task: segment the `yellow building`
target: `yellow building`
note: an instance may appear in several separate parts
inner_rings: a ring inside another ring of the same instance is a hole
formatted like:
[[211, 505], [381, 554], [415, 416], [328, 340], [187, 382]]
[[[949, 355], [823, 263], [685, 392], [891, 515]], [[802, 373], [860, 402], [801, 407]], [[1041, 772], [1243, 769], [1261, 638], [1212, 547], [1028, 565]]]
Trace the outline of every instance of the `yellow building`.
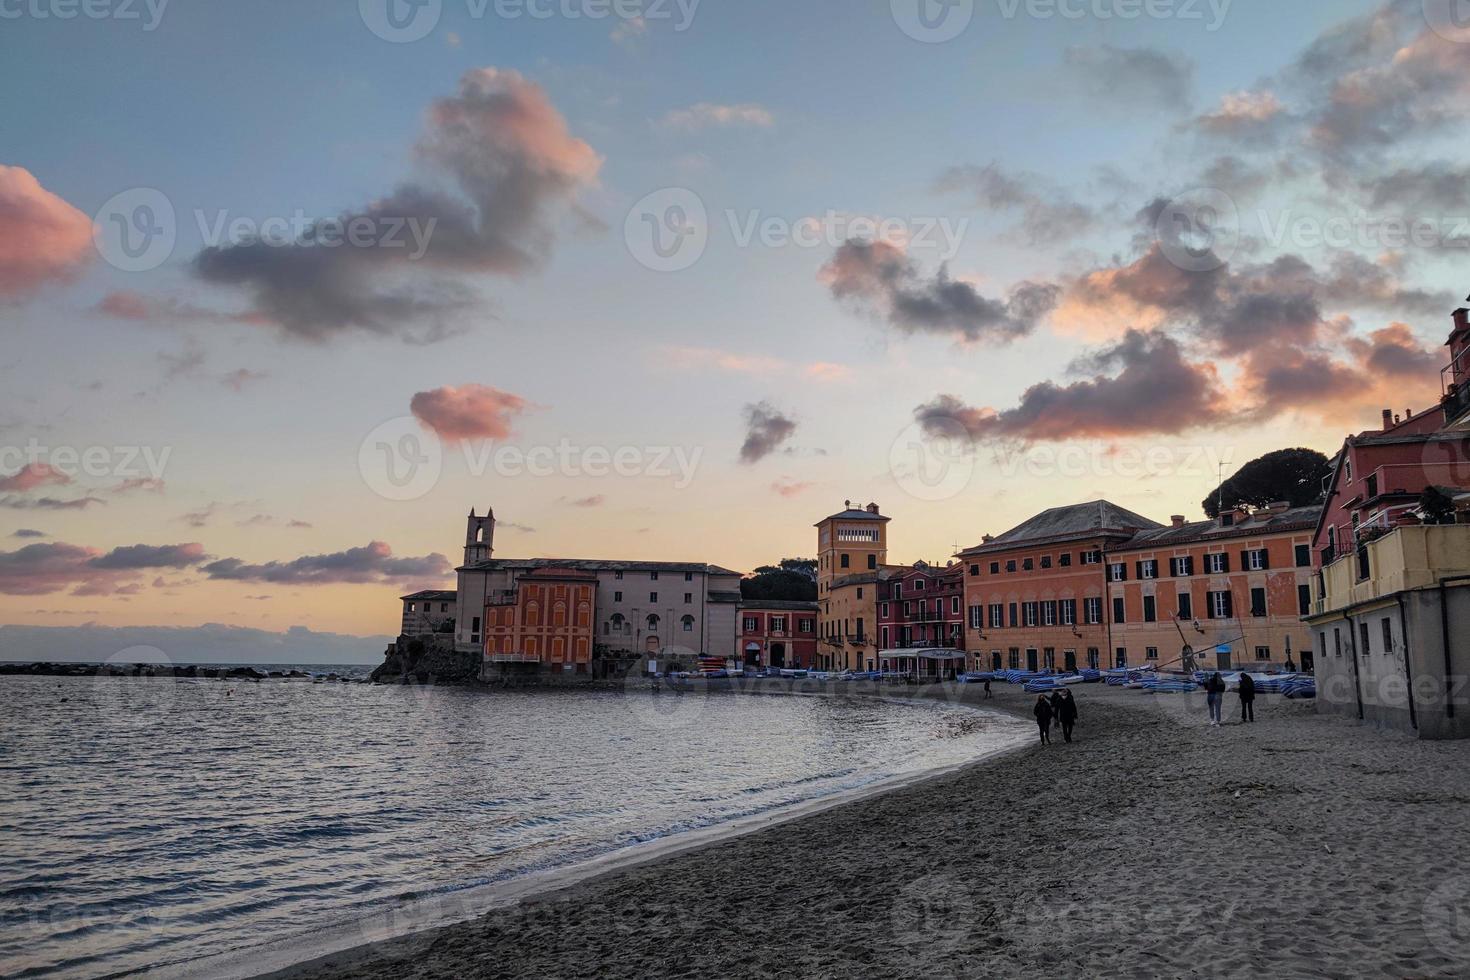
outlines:
[[879, 580], [886, 572], [888, 517], [883, 516], [875, 502], [862, 509], [846, 501], [845, 510], [818, 522], [818, 618], [819, 638], [817, 658], [818, 669], [866, 671], [878, 669], [877, 597]]

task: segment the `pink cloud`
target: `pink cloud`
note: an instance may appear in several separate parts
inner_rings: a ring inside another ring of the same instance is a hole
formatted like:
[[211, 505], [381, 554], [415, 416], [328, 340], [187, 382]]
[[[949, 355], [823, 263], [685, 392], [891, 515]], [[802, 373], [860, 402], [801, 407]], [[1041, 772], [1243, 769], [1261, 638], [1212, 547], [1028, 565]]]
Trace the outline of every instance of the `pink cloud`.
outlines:
[[815, 486], [810, 482], [798, 482], [787, 479], [783, 479], [772, 484], [771, 489], [777, 494], [788, 499], [796, 497]]
[[0, 478], [0, 491], [14, 491], [25, 492], [45, 485], [67, 485], [72, 480], [65, 474], [44, 463], [30, 463], [16, 473], [4, 478]]
[[421, 423], [444, 439], [453, 442], [475, 439], [505, 439], [511, 434], [514, 419], [525, 411], [528, 403], [519, 396], [483, 385], [469, 384], [457, 387], [447, 387], [415, 394], [410, 405], [412, 413]]
[[839, 382], [851, 380], [853, 373], [850, 367], [839, 364], [827, 362], [816, 362], [807, 366], [804, 371], [805, 376], [813, 380], [821, 382]]
[[58, 196], [44, 189], [33, 175], [23, 168], [0, 165], [0, 298], [22, 298], [46, 283], [69, 281], [92, 255], [92, 222], [87, 216]]

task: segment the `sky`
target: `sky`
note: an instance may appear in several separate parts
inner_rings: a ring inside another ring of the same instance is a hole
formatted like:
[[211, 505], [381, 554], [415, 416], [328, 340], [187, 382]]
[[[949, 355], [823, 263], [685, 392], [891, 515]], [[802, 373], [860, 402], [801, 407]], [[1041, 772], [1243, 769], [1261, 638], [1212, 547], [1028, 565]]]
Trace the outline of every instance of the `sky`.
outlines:
[[1448, 0], [1265, 3], [1254, 0], [419, 0], [213, 2], [0, 0], [0, 543], [0, 625], [243, 628], [369, 636], [393, 632], [403, 591], [451, 585], [469, 509], [495, 508], [497, 555], [708, 561], [740, 570], [815, 551], [813, 524], [853, 499], [890, 514], [890, 561], [940, 560], [1047, 507], [1102, 497], [1160, 520], [1199, 512], [1220, 477], [1271, 449], [1302, 445], [1329, 452], [1381, 414], [1434, 405], [1450, 314], [1469, 285], [1470, 179], [1464, 122], [1470, 103], [1470, 21]]

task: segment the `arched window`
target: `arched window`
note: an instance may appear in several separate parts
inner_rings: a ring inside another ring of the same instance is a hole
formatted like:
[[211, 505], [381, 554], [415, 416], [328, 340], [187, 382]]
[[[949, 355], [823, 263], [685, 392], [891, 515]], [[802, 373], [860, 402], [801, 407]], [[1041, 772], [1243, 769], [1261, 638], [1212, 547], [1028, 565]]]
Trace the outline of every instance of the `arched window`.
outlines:
[[622, 614], [618, 613], [611, 616], [610, 624], [612, 631], [618, 633], [625, 633], [628, 629], [628, 624]]
[[695, 624], [695, 620], [693, 616], [687, 615], [682, 618], [682, 626], [684, 632], [693, 632]]
[[657, 632], [660, 624], [659, 616], [650, 614], [647, 618], [647, 629], [651, 632]]

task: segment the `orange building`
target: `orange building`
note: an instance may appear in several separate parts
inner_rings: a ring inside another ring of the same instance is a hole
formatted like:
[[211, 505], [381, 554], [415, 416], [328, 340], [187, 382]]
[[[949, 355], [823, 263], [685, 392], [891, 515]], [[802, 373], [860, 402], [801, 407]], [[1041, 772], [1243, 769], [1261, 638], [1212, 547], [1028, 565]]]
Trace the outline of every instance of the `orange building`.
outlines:
[[588, 674], [592, 663], [596, 597], [598, 578], [594, 572], [551, 566], [528, 571], [517, 580], [514, 591], [489, 594], [485, 610], [485, 667], [502, 672], [537, 672], [545, 670], [562, 673]]
[[1111, 665], [1181, 667], [1187, 651], [1201, 668], [1291, 664], [1311, 668], [1311, 631], [1299, 619], [1311, 611], [1312, 541], [1322, 507], [1293, 508], [1282, 502], [1254, 512], [1244, 508], [1226, 512], [1215, 520], [1192, 523], [1177, 515], [1170, 527], [1142, 532], [1107, 555]]
[[1105, 666], [1109, 639], [1105, 555], [1133, 538], [1140, 531], [1160, 528], [1160, 524], [1104, 500], [1050, 509], [997, 537], [986, 536], [981, 544], [958, 555], [965, 565], [966, 643], [973, 669], [1068, 670]]
[[827, 670], [877, 670], [879, 658], [878, 597], [880, 580], [887, 575], [887, 518], [874, 502], [860, 509], [847, 500], [844, 511], [818, 522], [818, 640], [817, 667]]

